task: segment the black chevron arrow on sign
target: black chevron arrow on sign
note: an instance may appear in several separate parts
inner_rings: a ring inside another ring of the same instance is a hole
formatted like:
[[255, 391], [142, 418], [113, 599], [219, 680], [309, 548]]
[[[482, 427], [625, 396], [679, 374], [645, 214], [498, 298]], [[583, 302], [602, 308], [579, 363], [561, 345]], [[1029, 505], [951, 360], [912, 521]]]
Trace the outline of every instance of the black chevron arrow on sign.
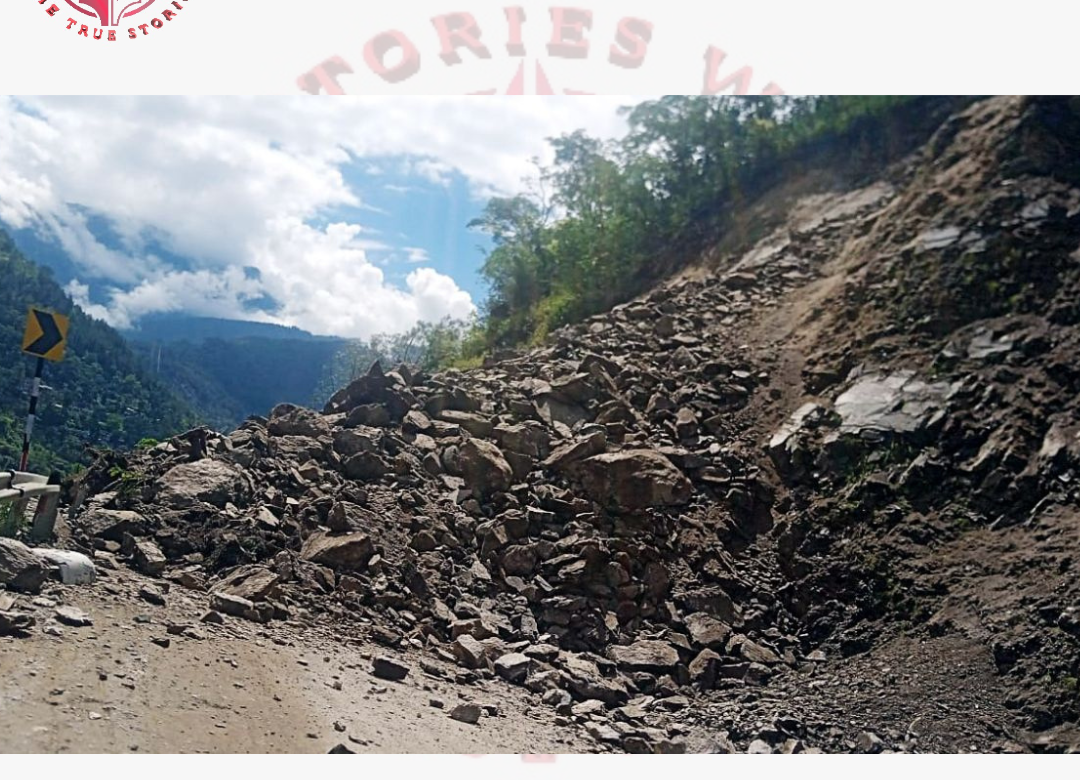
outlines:
[[64, 337], [58, 327], [54, 318], [50, 313], [34, 310], [34, 314], [43, 334], [24, 350], [31, 354], [44, 356], [64, 341]]

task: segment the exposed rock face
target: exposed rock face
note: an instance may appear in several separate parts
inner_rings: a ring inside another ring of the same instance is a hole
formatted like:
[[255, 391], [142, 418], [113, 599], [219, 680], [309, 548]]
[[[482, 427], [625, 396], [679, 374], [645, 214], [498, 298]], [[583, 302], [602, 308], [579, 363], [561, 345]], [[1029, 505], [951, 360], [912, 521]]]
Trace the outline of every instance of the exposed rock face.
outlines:
[[581, 467], [583, 485], [593, 499], [606, 505], [630, 511], [652, 507], [679, 506], [689, 502], [693, 487], [688, 479], [664, 456], [652, 450], [631, 450], [600, 455], [584, 460]]

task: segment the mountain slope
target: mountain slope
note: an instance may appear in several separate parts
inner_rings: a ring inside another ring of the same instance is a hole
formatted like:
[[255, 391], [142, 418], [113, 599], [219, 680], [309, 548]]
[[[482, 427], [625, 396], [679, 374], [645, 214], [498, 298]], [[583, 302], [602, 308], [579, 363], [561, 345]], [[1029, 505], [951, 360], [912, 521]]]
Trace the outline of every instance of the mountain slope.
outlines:
[[[200, 421], [218, 430], [231, 430], [251, 415], [260, 414], [280, 403], [318, 405], [326, 401], [318, 396], [345, 342], [337, 339], [274, 337], [216, 337], [187, 341], [171, 341], [164, 343], [132, 342], [131, 347], [152, 374], [171, 388], [197, 412]], [[225, 327], [226, 332], [237, 328]]]
[[99, 447], [130, 447], [145, 437], [164, 437], [176, 434], [189, 423], [192, 414], [185, 404], [147, 373], [140, 359], [129, 349], [123, 338], [109, 327], [84, 315], [55, 283], [50, 272], [31, 263], [17, 249], [7, 234], [0, 232], [0, 349], [4, 357], [0, 362], [0, 468], [17, 465], [27, 404], [25, 379], [33, 374], [33, 359], [19, 353], [28, 307], [39, 306], [72, 316], [67, 357], [63, 363], [48, 366], [36, 430], [30, 466], [36, 470], [67, 469], [82, 459], [84, 443]]
[[[928, 143], [855, 189], [818, 186], [783, 201], [752, 247], [718, 249], [702, 264], [630, 302], [556, 331], [542, 346], [471, 370], [430, 373], [374, 368], [333, 396], [321, 412], [283, 405], [232, 433], [102, 460], [82, 478], [70, 538], [109, 562], [168, 577], [183, 597], [223, 613], [182, 642], [225, 641], [239, 619], [261, 624], [285, 670], [294, 644], [312, 657], [339, 657], [333, 642], [367, 647], [373, 675], [413, 691], [435, 686], [481, 729], [527, 689], [537, 710], [598, 752], [1075, 752], [1080, 746], [1080, 406], [1080, 321], [1075, 304], [1080, 275], [1080, 105], [1058, 98], [981, 100], [952, 116]], [[99, 586], [79, 606], [104, 611], [110, 593]], [[45, 609], [24, 598], [19, 608], [42, 617]]]

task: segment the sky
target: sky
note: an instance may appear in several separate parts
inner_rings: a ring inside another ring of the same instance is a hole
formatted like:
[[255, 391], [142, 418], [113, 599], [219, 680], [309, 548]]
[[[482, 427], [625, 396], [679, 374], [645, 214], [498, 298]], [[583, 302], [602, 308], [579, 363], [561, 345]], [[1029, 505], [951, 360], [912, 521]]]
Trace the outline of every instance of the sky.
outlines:
[[39, 261], [53, 266], [71, 297], [90, 314], [120, 329], [132, 329], [145, 316], [165, 313], [264, 321], [298, 327], [317, 334], [357, 338], [406, 330], [418, 322], [468, 317], [484, 299], [485, 287], [478, 273], [487, 245], [486, 237], [466, 227], [492, 195], [515, 193], [533, 170], [532, 158], [551, 159], [546, 139], [581, 128], [600, 137], [618, 137], [627, 128], [616, 110], [634, 99], [617, 96], [563, 97], [432, 97], [214, 97], [0, 98], [0, 223], [30, 240]]

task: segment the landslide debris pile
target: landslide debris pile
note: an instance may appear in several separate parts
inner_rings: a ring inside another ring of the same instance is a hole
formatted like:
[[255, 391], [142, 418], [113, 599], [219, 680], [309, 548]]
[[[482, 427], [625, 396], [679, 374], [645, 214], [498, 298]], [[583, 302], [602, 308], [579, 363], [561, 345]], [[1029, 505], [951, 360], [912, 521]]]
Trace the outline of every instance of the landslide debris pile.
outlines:
[[[208, 608], [236, 619], [304, 626], [331, 623], [340, 634], [422, 651], [458, 668], [457, 683], [495, 676], [527, 687], [610, 747], [645, 752], [687, 749], [679, 733], [707, 733], [707, 749], [793, 752], [798, 750], [1065, 749], [1080, 711], [1080, 587], [1076, 582], [1080, 464], [1080, 171], [1080, 107], [1068, 100], [997, 98], [976, 103], [948, 121], [926, 147], [863, 188], [805, 198], [782, 226], [748, 251], [554, 335], [547, 347], [493, 361], [481, 369], [430, 376], [376, 365], [317, 412], [285, 405], [225, 436], [198, 430], [143, 452], [104, 454], [76, 485], [69, 544], [207, 594]], [[690, 729], [656, 728], [675, 719]]]
[[[107, 455], [84, 476], [73, 540], [101, 555], [128, 556], [134, 568], [209, 592], [211, 609], [256, 621], [343, 618], [342, 628], [391, 646], [418, 645], [462, 668], [462, 681], [485, 671], [527, 686], [556, 706], [620, 707], [645, 694], [673, 709], [687, 706], [683, 691], [711, 689], [719, 679], [763, 681], [804, 657], [795, 622], [776, 612], [774, 570], [734, 554], [771, 526], [772, 489], [756, 464], [758, 443], [731, 438], [730, 414], [767, 390], [770, 376], [746, 356], [717, 357], [710, 343], [733, 323], [790, 286], [805, 263], [792, 261], [755, 273], [737, 272], [720, 283], [682, 283], [565, 332], [553, 346], [476, 371], [423, 376], [403, 367], [384, 372], [380, 365], [334, 396], [322, 413], [285, 404], [227, 436], [197, 431], [141, 453]], [[665, 740], [622, 724], [597, 730], [600, 739], [636, 751], [657, 749]]]

